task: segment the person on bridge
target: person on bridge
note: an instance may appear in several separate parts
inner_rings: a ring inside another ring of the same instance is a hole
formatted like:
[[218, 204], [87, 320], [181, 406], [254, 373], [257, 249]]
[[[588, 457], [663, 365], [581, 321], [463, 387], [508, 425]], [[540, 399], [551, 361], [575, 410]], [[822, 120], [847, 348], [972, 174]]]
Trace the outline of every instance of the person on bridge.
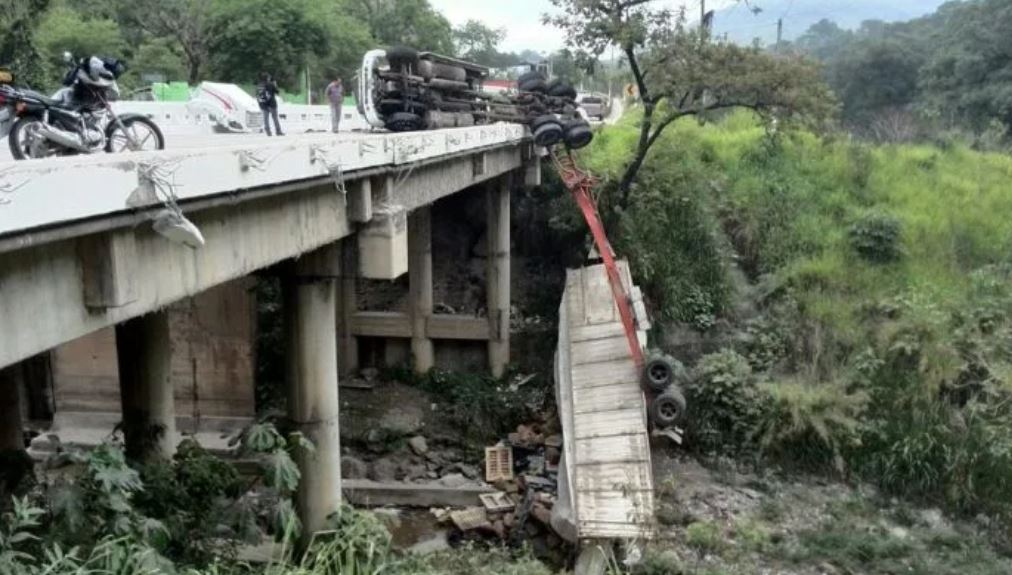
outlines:
[[270, 74], [264, 72], [260, 74], [260, 80], [257, 89], [257, 100], [260, 108], [263, 114], [263, 123], [265, 132], [268, 136], [272, 136], [269, 120], [273, 118], [276, 135], [280, 136], [284, 135], [280, 126], [278, 112], [278, 103], [277, 99], [278, 89], [277, 83]]
[[343, 107], [344, 92], [341, 78], [337, 77], [326, 87], [326, 94], [330, 103], [332, 124], [332, 133], [338, 133]]

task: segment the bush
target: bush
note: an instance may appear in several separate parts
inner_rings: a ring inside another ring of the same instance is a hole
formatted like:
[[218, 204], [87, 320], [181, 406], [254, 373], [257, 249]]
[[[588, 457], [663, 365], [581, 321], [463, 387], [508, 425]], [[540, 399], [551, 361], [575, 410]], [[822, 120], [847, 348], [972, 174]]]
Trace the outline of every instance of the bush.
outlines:
[[807, 384], [797, 381], [787, 381], [761, 385], [761, 393], [766, 399], [752, 436], [762, 455], [792, 466], [815, 469], [831, 467], [842, 474], [847, 468], [845, 460], [848, 451], [859, 446], [863, 429], [861, 422], [868, 399], [864, 393], [848, 393], [836, 384]]
[[902, 254], [900, 244], [902, 226], [899, 220], [891, 216], [879, 214], [871, 214], [856, 222], [849, 228], [848, 235], [851, 246], [860, 257], [871, 263], [884, 264], [896, 262], [901, 258]]
[[745, 358], [730, 349], [720, 352], [702, 357], [697, 367], [695, 376], [686, 389], [688, 412], [687, 434], [692, 445], [703, 452], [744, 452], [748, 439], [761, 413], [760, 396], [751, 368]]

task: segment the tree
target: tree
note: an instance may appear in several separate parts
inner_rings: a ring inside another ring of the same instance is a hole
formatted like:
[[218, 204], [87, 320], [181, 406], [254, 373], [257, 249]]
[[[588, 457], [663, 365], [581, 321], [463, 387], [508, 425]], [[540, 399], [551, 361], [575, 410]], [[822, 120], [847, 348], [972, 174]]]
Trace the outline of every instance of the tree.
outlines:
[[625, 57], [637, 85], [643, 110], [636, 150], [619, 183], [619, 207], [626, 207], [637, 175], [650, 150], [670, 124], [683, 117], [704, 115], [710, 111], [732, 108], [747, 108], [765, 116], [781, 119], [807, 118], [820, 121], [830, 115], [833, 107], [831, 95], [819, 76], [817, 68], [806, 60], [794, 57], [781, 58], [732, 44], [712, 43], [703, 35], [686, 29], [684, 12], [676, 17], [668, 10], [651, 8], [652, 0], [551, 0], [561, 13], [544, 17], [545, 22], [556, 25], [564, 31], [568, 46], [581, 50], [584, 57], [596, 59], [612, 44], [616, 44]]
[[944, 27], [933, 38], [935, 48], [928, 63], [923, 70], [921, 81], [927, 105], [940, 115], [951, 115], [979, 131], [985, 129], [995, 118], [1008, 127], [1012, 127], [1012, 62], [1008, 48], [1008, 39], [1012, 31], [1012, 5], [1003, 0], [984, 0], [979, 2], [945, 5], [939, 12], [944, 15]]
[[68, 52], [78, 58], [95, 55], [110, 56], [120, 56], [126, 47], [118, 25], [115, 21], [107, 19], [89, 19], [75, 10], [62, 6], [51, 9], [40, 23], [36, 35], [36, 40], [49, 72], [43, 85], [47, 87], [55, 87], [61, 75], [57, 72], [63, 68], [63, 53]]
[[132, 79], [139, 79], [142, 75], [155, 74], [164, 77], [166, 81], [175, 81], [187, 79], [187, 69], [182, 57], [176, 51], [176, 44], [170, 38], [156, 38], [145, 42], [135, 50], [128, 67], [128, 75]]
[[38, 23], [49, 6], [51, 0], [28, 0], [7, 5], [4, 10], [0, 10], [0, 65], [8, 66], [16, 73], [20, 82], [30, 85], [42, 84], [46, 77], [42, 58], [35, 41], [35, 33]]
[[506, 29], [493, 29], [476, 20], [468, 20], [465, 24], [455, 29], [453, 34], [458, 56], [486, 65], [491, 65], [491, 61], [498, 55], [497, 46], [506, 38]]
[[446, 55], [454, 55], [453, 31], [449, 21], [432, 7], [427, 0], [348, 0], [349, 13], [366, 24], [374, 40], [387, 46], [400, 45], [408, 45], [420, 50], [437, 52]]
[[187, 68], [187, 78], [190, 84], [196, 84], [201, 81], [205, 67], [210, 57], [211, 34], [209, 26], [218, 0], [123, 0], [121, 12], [126, 20], [131, 22], [133, 26], [157, 38], [169, 38], [173, 39], [184, 57]]
[[918, 95], [918, 83], [919, 71], [924, 61], [921, 55], [913, 52], [906, 45], [894, 40], [885, 39], [860, 42], [839, 56], [830, 70], [830, 82], [841, 102], [845, 121], [853, 125], [864, 125], [888, 110], [901, 110], [914, 102]]
[[274, 0], [227, 0], [216, 12], [209, 28], [211, 41], [209, 47], [213, 56], [212, 62], [215, 76], [226, 81], [243, 82], [254, 81], [263, 70], [271, 73], [281, 85], [295, 86], [311, 55], [326, 56], [329, 39], [325, 24], [310, 17], [309, 0], [278, 2]]
[[842, 52], [847, 49], [854, 40], [854, 34], [841, 28], [834, 22], [827, 19], [823, 19], [812, 26], [794, 42], [795, 47], [807, 54], [821, 61], [826, 62], [838, 56]]

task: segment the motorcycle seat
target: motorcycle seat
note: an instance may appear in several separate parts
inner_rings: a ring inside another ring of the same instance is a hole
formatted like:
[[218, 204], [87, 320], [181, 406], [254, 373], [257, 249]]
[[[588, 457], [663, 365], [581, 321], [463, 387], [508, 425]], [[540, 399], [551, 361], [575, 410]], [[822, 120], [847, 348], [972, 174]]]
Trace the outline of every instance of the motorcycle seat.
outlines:
[[58, 108], [69, 109], [67, 102], [51, 98], [46, 95], [36, 91], [28, 89], [29, 90], [24, 90], [24, 96], [30, 97], [39, 101], [46, 106]]

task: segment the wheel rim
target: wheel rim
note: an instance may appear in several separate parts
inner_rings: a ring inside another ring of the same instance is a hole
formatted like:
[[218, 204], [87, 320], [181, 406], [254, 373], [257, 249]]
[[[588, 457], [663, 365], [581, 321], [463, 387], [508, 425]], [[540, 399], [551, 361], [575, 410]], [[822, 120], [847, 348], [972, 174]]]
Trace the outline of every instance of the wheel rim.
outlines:
[[[117, 127], [112, 133], [110, 139], [110, 150], [113, 152], [158, 150], [159, 146], [157, 132], [150, 126], [141, 122], [132, 122], [121, 127]], [[124, 128], [137, 144], [136, 148], [132, 147], [130, 139], [124, 131]]]
[[668, 370], [662, 365], [655, 365], [650, 365], [648, 372], [652, 381], [659, 384], [667, 382], [668, 378]]
[[26, 158], [43, 158], [48, 156], [50, 147], [46, 144], [45, 139], [37, 135], [43, 124], [39, 121], [32, 121], [25, 124], [21, 130], [19, 145], [19, 149]]
[[679, 415], [679, 410], [677, 405], [673, 402], [665, 401], [660, 404], [658, 411], [666, 421], [673, 421], [677, 419]]

